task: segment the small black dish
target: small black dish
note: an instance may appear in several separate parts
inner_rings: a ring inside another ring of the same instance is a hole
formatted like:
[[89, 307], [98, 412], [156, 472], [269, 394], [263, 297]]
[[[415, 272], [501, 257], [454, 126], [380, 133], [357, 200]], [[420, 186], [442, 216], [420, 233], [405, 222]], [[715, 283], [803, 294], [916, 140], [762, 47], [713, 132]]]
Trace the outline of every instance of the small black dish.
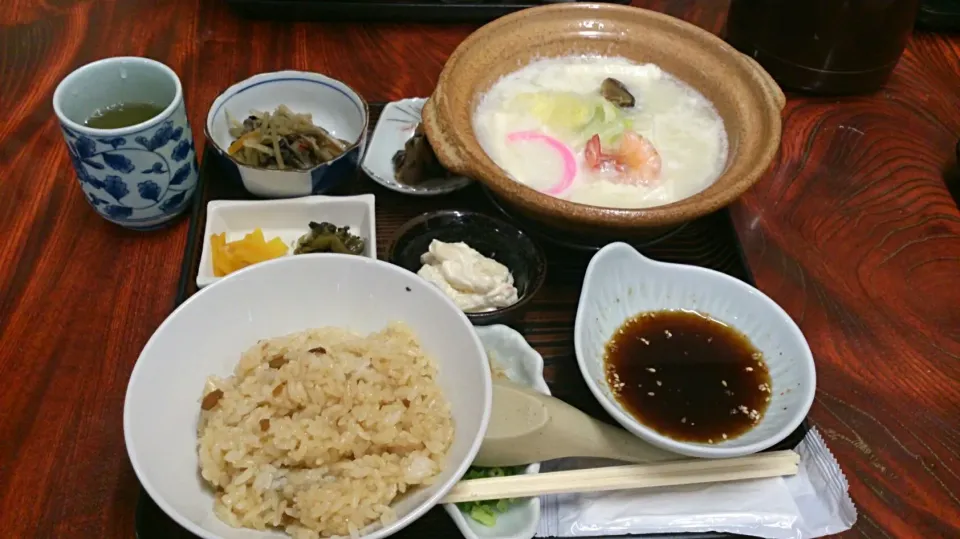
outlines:
[[509, 307], [487, 312], [465, 314], [474, 325], [488, 325], [516, 320], [526, 309], [546, 279], [547, 264], [544, 252], [527, 234], [514, 226], [498, 219], [477, 212], [454, 210], [425, 213], [412, 219], [399, 228], [387, 254], [387, 260], [412, 272], [417, 272], [422, 266], [421, 257], [434, 239], [445, 242], [464, 242], [483, 255], [499, 262], [507, 267], [513, 275], [519, 298], [517, 302]]

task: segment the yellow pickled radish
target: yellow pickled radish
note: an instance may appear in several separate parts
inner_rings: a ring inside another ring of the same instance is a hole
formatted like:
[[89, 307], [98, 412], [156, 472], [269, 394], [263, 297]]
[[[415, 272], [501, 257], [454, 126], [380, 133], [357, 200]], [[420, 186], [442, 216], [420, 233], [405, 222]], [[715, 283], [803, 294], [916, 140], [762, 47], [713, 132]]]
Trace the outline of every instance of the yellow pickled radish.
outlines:
[[244, 240], [250, 243], [257, 245], [266, 244], [265, 239], [261, 228], [257, 228], [250, 233], [245, 236]]
[[220, 277], [226, 274], [226, 266], [224, 258], [220, 253], [225, 243], [225, 233], [211, 235], [210, 241], [212, 257], [212, 261], [214, 276]]
[[214, 276], [221, 277], [253, 264], [287, 255], [288, 247], [282, 239], [278, 237], [273, 238], [268, 242], [265, 238], [262, 230], [258, 228], [245, 235], [242, 239], [226, 243], [225, 233], [211, 235], [210, 243]]
[[266, 244], [267, 251], [271, 254], [273, 258], [279, 257], [285, 255], [288, 251], [288, 247], [286, 243], [279, 237], [275, 237]]

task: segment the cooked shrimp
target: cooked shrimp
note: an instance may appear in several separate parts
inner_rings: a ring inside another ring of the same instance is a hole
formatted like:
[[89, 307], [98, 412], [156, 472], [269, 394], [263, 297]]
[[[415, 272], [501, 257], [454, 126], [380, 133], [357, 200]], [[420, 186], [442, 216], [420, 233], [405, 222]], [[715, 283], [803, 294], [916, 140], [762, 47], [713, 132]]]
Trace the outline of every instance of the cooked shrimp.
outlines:
[[601, 147], [600, 135], [596, 134], [586, 143], [585, 154], [585, 161], [589, 167], [596, 170], [603, 169], [616, 164], [616, 160], [614, 155], [604, 154]]
[[662, 164], [661, 157], [652, 143], [647, 139], [631, 131], [624, 131], [619, 149], [617, 153], [618, 161], [626, 167], [625, 176], [627, 183], [650, 183], [659, 179], [661, 172]]
[[661, 172], [662, 164], [661, 158], [655, 147], [649, 140], [634, 132], [628, 130], [623, 133], [620, 145], [616, 153], [607, 154], [602, 151], [599, 135], [594, 135], [588, 142], [585, 149], [585, 160], [588, 166], [596, 170], [608, 170], [612, 169], [618, 172], [611, 180], [616, 183], [637, 184], [647, 184], [658, 180]]

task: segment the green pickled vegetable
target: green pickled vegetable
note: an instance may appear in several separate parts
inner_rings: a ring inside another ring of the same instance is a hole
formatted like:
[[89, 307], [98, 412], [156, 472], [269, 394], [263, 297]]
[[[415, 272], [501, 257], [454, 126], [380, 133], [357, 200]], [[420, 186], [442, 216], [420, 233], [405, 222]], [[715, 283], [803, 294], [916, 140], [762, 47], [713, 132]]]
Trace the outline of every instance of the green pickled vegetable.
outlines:
[[325, 222], [321, 223], [309, 222], [310, 231], [298, 239], [294, 254], [300, 254], [328, 252], [345, 254], [362, 255], [365, 247], [365, 240], [349, 231], [350, 226], [338, 227], [331, 223]]
[[[493, 527], [496, 523], [498, 514], [506, 511], [514, 500], [509, 499], [457, 503], [457, 507], [472, 519], [487, 527]], [[464, 477], [465, 480], [517, 475], [523, 471], [523, 467], [470, 467]]]

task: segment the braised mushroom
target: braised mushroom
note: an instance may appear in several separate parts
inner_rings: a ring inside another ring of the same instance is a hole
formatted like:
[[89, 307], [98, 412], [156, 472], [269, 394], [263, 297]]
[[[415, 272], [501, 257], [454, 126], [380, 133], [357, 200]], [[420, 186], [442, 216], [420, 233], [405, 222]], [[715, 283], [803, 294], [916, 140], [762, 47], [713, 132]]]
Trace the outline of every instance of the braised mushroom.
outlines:
[[600, 91], [602, 96], [615, 105], [622, 108], [629, 108], [634, 107], [636, 102], [634, 97], [629, 91], [623, 83], [616, 79], [612, 78], [607, 78], [602, 81]]
[[441, 178], [450, 178], [449, 174], [439, 162], [425, 134], [422, 123], [418, 124], [412, 137], [406, 141], [404, 148], [396, 152], [392, 158], [396, 181], [406, 185], [417, 185], [428, 179]]
[[334, 136], [324, 128], [313, 124], [311, 115], [293, 113], [286, 105], [282, 105], [272, 112], [254, 112], [241, 123], [233, 121], [228, 118], [230, 135], [234, 138], [227, 151], [233, 157], [246, 165], [264, 168], [283, 170], [306, 170], [334, 159], [345, 152], [351, 144]]

